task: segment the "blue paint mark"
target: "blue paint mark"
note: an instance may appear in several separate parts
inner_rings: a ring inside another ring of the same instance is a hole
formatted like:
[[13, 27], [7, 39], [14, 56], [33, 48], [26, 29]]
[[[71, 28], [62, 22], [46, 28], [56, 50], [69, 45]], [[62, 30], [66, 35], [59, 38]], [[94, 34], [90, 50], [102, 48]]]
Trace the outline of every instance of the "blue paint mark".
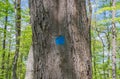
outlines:
[[64, 45], [65, 43], [65, 37], [61, 35], [59, 36], [57, 36], [55, 40], [56, 45]]

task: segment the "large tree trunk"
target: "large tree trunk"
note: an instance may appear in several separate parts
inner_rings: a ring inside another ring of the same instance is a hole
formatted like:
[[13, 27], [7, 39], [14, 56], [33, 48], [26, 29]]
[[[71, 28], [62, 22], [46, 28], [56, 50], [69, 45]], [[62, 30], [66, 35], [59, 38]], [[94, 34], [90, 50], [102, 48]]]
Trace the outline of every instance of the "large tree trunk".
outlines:
[[[91, 64], [91, 60], [90, 41], [90, 25], [89, 27], [86, 11], [85, 2], [86, 4], [85, 0], [29, 0], [30, 8], [31, 20], [33, 35], [33, 46], [34, 66], [34, 79], [92, 79]], [[56, 37], [61, 35], [65, 37], [65, 44], [63, 45], [56, 45], [55, 42]]]
[[14, 79], [18, 79], [17, 76], [16, 71], [17, 73], [17, 63], [19, 55], [20, 39], [21, 31], [21, 0], [15, 0], [15, 16], [16, 24], [15, 22], [16, 32], [16, 45], [15, 54], [13, 62], [13, 66], [12, 70], [13, 68], [12, 72], [13, 70], [13, 74], [12, 78]]

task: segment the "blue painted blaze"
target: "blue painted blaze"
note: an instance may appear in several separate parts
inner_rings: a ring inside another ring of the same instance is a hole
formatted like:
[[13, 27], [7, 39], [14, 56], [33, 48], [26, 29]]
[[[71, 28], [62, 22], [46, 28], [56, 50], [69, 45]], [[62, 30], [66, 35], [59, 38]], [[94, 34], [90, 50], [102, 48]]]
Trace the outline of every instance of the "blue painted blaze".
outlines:
[[65, 43], [65, 37], [61, 35], [59, 36], [57, 36], [55, 40], [56, 45], [64, 45]]

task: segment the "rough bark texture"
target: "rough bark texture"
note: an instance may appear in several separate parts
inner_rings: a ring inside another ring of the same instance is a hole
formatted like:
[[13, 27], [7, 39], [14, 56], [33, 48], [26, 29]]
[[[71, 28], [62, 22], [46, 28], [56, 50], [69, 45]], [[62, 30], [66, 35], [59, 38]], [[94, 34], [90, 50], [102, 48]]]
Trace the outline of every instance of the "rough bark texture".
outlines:
[[[116, 30], [115, 19], [114, 21], [115, 17], [115, 10], [113, 10], [112, 13], [112, 79], [116, 79]], [[112, 4], [113, 2], [112, 6], [115, 7], [116, 1], [117, 0], [112, 0]]]
[[20, 39], [21, 31], [21, 0], [15, 0], [15, 16], [16, 24], [15, 22], [16, 32], [16, 47], [15, 54], [13, 62], [13, 69], [12, 67], [13, 74], [12, 78], [14, 79], [18, 79], [17, 76], [16, 72], [17, 70], [17, 63], [19, 55]]
[[[33, 46], [34, 66], [34, 79], [92, 79], [91, 64], [91, 60], [90, 41], [90, 26], [89, 26], [87, 17], [85, 3], [86, 3], [85, 0], [29, 0], [30, 8], [31, 21], [33, 34]], [[55, 42], [55, 38], [60, 35], [65, 36], [66, 42], [64, 45], [56, 45]]]
[[31, 46], [28, 56], [26, 68], [26, 72], [25, 79], [34, 79], [33, 76], [34, 72], [33, 67], [34, 69], [33, 64], [34, 66], [33, 55], [33, 47]]

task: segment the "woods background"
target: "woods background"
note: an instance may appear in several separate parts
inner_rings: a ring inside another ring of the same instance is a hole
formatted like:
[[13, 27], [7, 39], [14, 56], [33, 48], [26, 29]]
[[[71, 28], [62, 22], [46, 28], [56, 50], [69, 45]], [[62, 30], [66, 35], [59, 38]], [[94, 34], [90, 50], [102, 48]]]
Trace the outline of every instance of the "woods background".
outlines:
[[[60, 56], [65, 58], [69, 57], [66, 61], [68, 65], [69, 64], [73, 65], [69, 62], [68, 62], [71, 57], [73, 53], [69, 54], [64, 52], [69, 51], [70, 52], [70, 47], [72, 43], [76, 44], [72, 47], [71, 48], [74, 48], [74, 46], [79, 49], [81, 44], [83, 47], [86, 45], [90, 47], [89, 43], [86, 44], [76, 43], [76, 39], [79, 39], [79, 41], [84, 41], [80, 38], [86, 38], [89, 40], [90, 37], [84, 37], [88, 35], [89, 34], [83, 32], [83, 28], [91, 25], [91, 46], [92, 70], [92, 75], [89, 75], [94, 79], [120, 79], [120, 41], [119, 43], [120, 37], [120, 1], [118, 0], [86, 0], [86, 2], [78, 2], [83, 0], [66, 0], [68, 4], [67, 10], [68, 14], [66, 14], [65, 1], [63, 0], [62, 2], [62, 0], [58, 2], [52, 3], [52, 0], [51, 1], [51, 3], [46, 3], [46, 4], [52, 4], [51, 5], [51, 7], [49, 5], [45, 8], [45, 10], [49, 6], [50, 10], [47, 12], [43, 12], [44, 9], [42, 5], [39, 4], [43, 2], [36, 3], [38, 2], [31, 3], [32, 0], [30, 0], [31, 9], [36, 7], [38, 9], [33, 9], [34, 12], [31, 14], [29, 14], [30, 12], [28, 5], [28, 1], [26, 0], [0, 0], [0, 79], [23, 79], [25, 78], [26, 70], [27, 58], [29, 58], [28, 54], [31, 46], [37, 39], [39, 43], [38, 45], [39, 47], [42, 42], [42, 45], [48, 47], [49, 50], [41, 51], [42, 52], [49, 51], [53, 52], [52, 51], [56, 52], [57, 51]], [[65, 46], [60, 47], [56, 47], [55, 43], [53, 42], [55, 38], [56, 37], [60, 35], [63, 35], [67, 41], [66, 42]], [[31, 31], [31, 28], [30, 15], [34, 16], [34, 22], [37, 25], [32, 25], [32, 30], [34, 26], [36, 26], [37, 29], [38, 31]], [[34, 34], [35, 32], [39, 33], [41, 36], [38, 35], [38, 38], [33, 39], [34, 40], [32, 43], [32, 33]], [[79, 57], [84, 61], [87, 60], [86, 56], [91, 56], [84, 53], [79, 55], [83, 57]], [[40, 61], [38, 53], [34, 53], [36, 58], [38, 59], [35, 60], [36, 64], [39, 60]], [[62, 67], [68, 72], [72, 71], [68, 71], [73, 67], [75, 66], [69, 67], [69, 66], [66, 68]], [[86, 22], [80, 22], [84, 20], [83, 19], [84, 14], [85, 14], [84, 18], [87, 18]], [[40, 28], [42, 28], [42, 30], [47, 29], [43, 34], [41, 30], [39, 32]], [[44, 45], [42, 41], [43, 40], [46, 39], [46, 43]], [[55, 56], [56, 57], [51, 60], [56, 60], [58, 58], [59, 60], [59, 57]], [[39, 25], [41, 19], [46, 19], [40, 24]], [[86, 50], [84, 48], [83, 52], [88, 51], [86, 47], [85, 46]], [[84, 13], [83, 9], [83, 8], [86, 9], [86, 13]], [[73, 74], [74, 73], [71, 73], [67, 74], [63, 74], [65, 75], [69, 75]], [[44, 26], [48, 26], [51, 28], [46, 28], [42, 26]], [[78, 79], [82, 76], [79, 75], [79, 76], [75, 78]], [[59, 17], [56, 17], [52, 15], [54, 13], [54, 14]], [[77, 13], [77, 17], [73, 15]], [[76, 30], [80, 30], [77, 34]], [[52, 45], [53, 47], [54, 48], [49, 49]], [[78, 1], [77, 4], [75, 4], [75, 1]], [[52, 53], [48, 53], [51, 54], [48, 56], [52, 56]], [[52, 37], [48, 35], [51, 33]], [[33, 0], [36, 1], [42, 1], [40, 0]], [[60, 9], [56, 10], [55, 7]], [[44, 14], [38, 14], [41, 12]], [[42, 18], [36, 18], [38, 17], [44, 17]], [[38, 51], [37, 48], [33, 48]], [[52, 61], [48, 61], [54, 63], [56, 63]], [[83, 79], [89, 79], [87, 77]], [[43, 0], [45, 1], [49, 1], [50, 0]], [[80, 36], [82, 33], [83, 37]], [[77, 27], [79, 26], [84, 26], [82, 27]], [[72, 34], [71, 32], [76, 32]], [[36, 74], [36, 76], [39, 75], [40, 74]], [[80, 7], [81, 8], [76, 8], [76, 7]], [[74, 52], [78, 51], [79, 52], [78, 50], [74, 51]], [[70, 75], [70, 78], [73, 79]], [[78, 9], [78, 13], [76, 12]], [[40, 25], [42, 27], [38, 27]], [[65, 26], [69, 26], [69, 28], [67, 27]], [[52, 38], [52, 42], [50, 42], [51, 40]], [[54, 55], [57, 53], [53, 53]]]

